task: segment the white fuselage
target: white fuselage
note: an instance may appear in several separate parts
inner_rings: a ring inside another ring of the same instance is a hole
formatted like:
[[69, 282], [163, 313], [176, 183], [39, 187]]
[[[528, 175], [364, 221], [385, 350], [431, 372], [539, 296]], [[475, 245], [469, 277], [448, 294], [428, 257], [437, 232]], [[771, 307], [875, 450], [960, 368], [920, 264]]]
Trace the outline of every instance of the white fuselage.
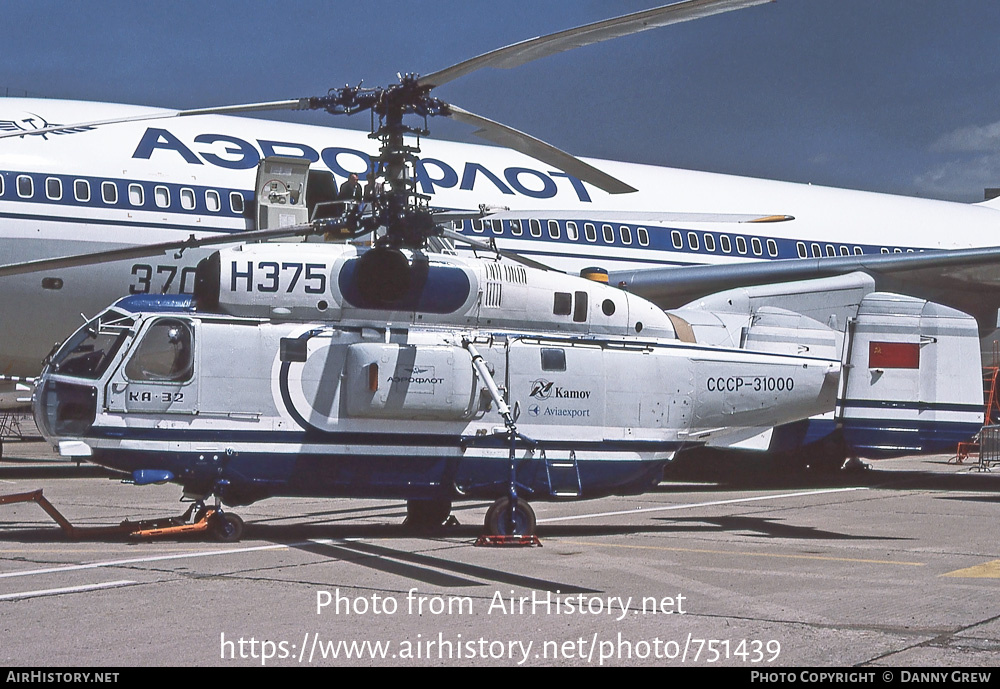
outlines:
[[[525, 222], [517, 237], [510, 222], [483, 228], [479, 235], [498, 239], [501, 245], [567, 271], [595, 265], [611, 270], [670, 265], [747, 262], [815, 255], [898, 252], [994, 246], [1000, 229], [1000, 212], [993, 207], [877, 194], [608, 161], [589, 161], [640, 191], [613, 197], [523, 155], [499, 148], [422, 139], [421, 160], [416, 171], [419, 191], [430, 195], [433, 207], [474, 210], [483, 204], [537, 213], [537, 227]], [[316, 168], [331, 170], [339, 183], [351, 172], [362, 175], [377, 147], [364, 132], [235, 117], [203, 116], [125, 123], [89, 129], [0, 140], [0, 262], [5, 264], [186, 238], [191, 233], [234, 233], [254, 227], [253, 216], [244, 210], [253, 200], [255, 167], [263, 155], [309, 157]], [[124, 294], [191, 291], [194, 266], [208, 251], [0, 278], [0, 373], [33, 375], [49, 348], [79, 325], [80, 312], [91, 315]], [[96, 103], [10, 98], [0, 100], [0, 118], [6, 130], [83, 122], [154, 112], [152, 108]], [[642, 212], [785, 215], [795, 219], [776, 223], [682, 223], [643, 218]], [[477, 235], [472, 222], [466, 222], [462, 231]], [[574, 239], [567, 222], [574, 222], [578, 236]]]

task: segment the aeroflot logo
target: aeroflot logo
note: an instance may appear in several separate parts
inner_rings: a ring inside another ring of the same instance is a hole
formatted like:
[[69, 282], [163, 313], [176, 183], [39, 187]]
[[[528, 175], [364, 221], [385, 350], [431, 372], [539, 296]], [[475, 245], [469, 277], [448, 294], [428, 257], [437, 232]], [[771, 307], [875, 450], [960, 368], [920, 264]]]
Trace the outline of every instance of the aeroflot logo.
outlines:
[[[20, 131], [26, 134], [31, 134], [36, 130], [42, 129], [48, 127], [61, 125], [55, 123], [51, 123], [41, 116], [34, 113], [26, 112], [21, 113], [27, 116], [16, 119], [0, 119], [0, 132], [15, 132]], [[59, 135], [77, 133], [93, 129], [93, 127], [75, 127], [36, 135], [46, 140], [51, 135]]]
[[[443, 378], [434, 376], [435, 371], [433, 367], [415, 367], [411, 368], [402, 368], [401, 371], [404, 375], [395, 375], [387, 377], [387, 381], [394, 383], [425, 384], [429, 384], [433, 385], [444, 382]], [[425, 375], [430, 372], [430, 375]]]
[[[318, 151], [307, 144], [259, 139], [253, 142], [229, 135], [208, 133], [195, 136], [188, 144], [166, 129], [150, 127], [146, 129], [132, 156], [136, 159], [151, 159], [156, 151], [158, 160], [169, 160], [171, 156], [180, 158], [192, 165], [208, 164], [229, 169], [250, 169], [256, 167], [263, 157], [280, 156], [304, 158], [314, 163], [321, 161], [335, 175], [345, 178], [354, 173], [363, 178], [373, 166], [370, 155], [362, 150], [333, 146]], [[560, 171], [544, 171], [523, 167], [508, 167], [500, 171], [475, 162], [454, 165], [438, 159], [424, 158], [416, 163], [415, 177], [422, 193], [433, 194], [439, 189], [459, 189], [469, 191], [498, 191], [506, 195], [520, 195], [538, 199], [545, 199], [573, 194], [580, 202], [592, 202], [589, 193], [580, 180]]]

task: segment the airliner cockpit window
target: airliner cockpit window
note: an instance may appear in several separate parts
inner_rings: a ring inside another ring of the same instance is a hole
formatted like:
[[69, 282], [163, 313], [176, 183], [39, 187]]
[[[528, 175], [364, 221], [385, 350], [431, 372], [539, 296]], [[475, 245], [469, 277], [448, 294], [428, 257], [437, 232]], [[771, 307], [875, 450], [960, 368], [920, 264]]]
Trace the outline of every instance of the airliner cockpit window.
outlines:
[[93, 320], [74, 334], [53, 356], [51, 364], [54, 371], [62, 375], [73, 376], [95, 380], [101, 377], [120, 348], [134, 323], [132, 319], [113, 311], [108, 311]]
[[125, 373], [128, 378], [134, 381], [151, 381], [182, 382], [190, 379], [193, 371], [193, 338], [190, 323], [178, 319], [166, 318], [157, 321], [146, 331], [135, 353], [126, 366]]

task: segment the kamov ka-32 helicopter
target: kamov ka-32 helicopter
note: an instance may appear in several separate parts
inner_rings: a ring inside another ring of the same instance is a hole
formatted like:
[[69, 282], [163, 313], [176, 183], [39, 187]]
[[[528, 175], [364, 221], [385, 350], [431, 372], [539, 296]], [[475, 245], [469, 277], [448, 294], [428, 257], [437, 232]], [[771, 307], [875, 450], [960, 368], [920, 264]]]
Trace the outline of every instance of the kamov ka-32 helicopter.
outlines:
[[[88, 322], [48, 357], [33, 394], [36, 423], [61, 452], [132, 474], [135, 483], [174, 481], [200, 506], [212, 499], [234, 506], [273, 496], [365, 496], [407, 500], [409, 524], [431, 526], [445, 522], [454, 499], [495, 497], [485, 519], [486, 531], [501, 535], [533, 533], [535, 519], [528, 500], [585, 498], [642, 492], [658, 483], [664, 465], [683, 449], [703, 446], [760, 450], [804, 446], [837, 431], [851, 450], [887, 454], [938, 449], [977, 431], [983, 411], [976, 321], [959, 311], [921, 299], [875, 291], [872, 277], [856, 274], [725, 291], [668, 313], [637, 296], [599, 282], [550, 271], [443, 228], [413, 179], [420, 147], [405, 138], [426, 135], [426, 116], [447, 115], [485, 127], [498, 139], [606, 190], [628, 191], [627, 185], [535, 139], [430, 97], [430, 89], [480, 65], [477, 58], [429, 76], [405, 75], [389, 88], [335, 88], [325, 97], [184, 113], [311, 107], [339, 114], [371, 109], [382, 151], [364, 197], [330, 201], [304, 225], [297, 214], [306, 204], [309, 164], [291, 159], [265, 159], [258, 172], [257, 199], [261, 230], [241, 235], [247, 241], [297, 234], [354, 241], [371, 238], [371, 248], [323, 243], [248, 244], [215, 252], [197, 266], [194, 295], [125, 297]], [[495, 51], [510, 61], [581, 43], [587, 33], [602, 38], [756, 2], [693, 0]], [[158, 245], [22, 266], [26, 270], [154, 254], [169, 247]], [[241, 520], [215, 507], [214, 530], [223, 539], [240, 538]], [[447, 240], [471, 243], [485, 255], [469, 259], [447, 254]], [[183, 250], [234, 241], [217, 237], [170, 245]], [[403, 117], [425, 117], [424, 127], [408, 127]]]

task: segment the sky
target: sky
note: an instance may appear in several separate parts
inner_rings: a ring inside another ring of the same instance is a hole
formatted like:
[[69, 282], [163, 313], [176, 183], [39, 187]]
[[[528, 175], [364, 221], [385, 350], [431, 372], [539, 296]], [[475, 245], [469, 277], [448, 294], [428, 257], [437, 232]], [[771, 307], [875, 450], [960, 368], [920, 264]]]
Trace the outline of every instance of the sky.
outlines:
[[[522, 130], [577, 155], [968, 202], [983, 200], [983, 187], [1000, 187], [1000, 3], [995, 0], [780, 0], [769, 4], [657, 29], [545, 58], [510, 70], [481, 70], [439, 88], [436, 97]], [[0, 32], [0, 93], [160, 106], [179, 109], [320, 95], [345, 84], [388, 85], [398, 72], [430, 73], [486, 51], [531, 37], [654, 6], [657, 0], [355, 0], [220, 1], [4, 0]], [[312, 113], [285, 115], [285, 119], [367, 129], [369, 116], [338, 117]], [[477, 142], [469, 127], [437, 118], [430, 127], [437, 138]]]

